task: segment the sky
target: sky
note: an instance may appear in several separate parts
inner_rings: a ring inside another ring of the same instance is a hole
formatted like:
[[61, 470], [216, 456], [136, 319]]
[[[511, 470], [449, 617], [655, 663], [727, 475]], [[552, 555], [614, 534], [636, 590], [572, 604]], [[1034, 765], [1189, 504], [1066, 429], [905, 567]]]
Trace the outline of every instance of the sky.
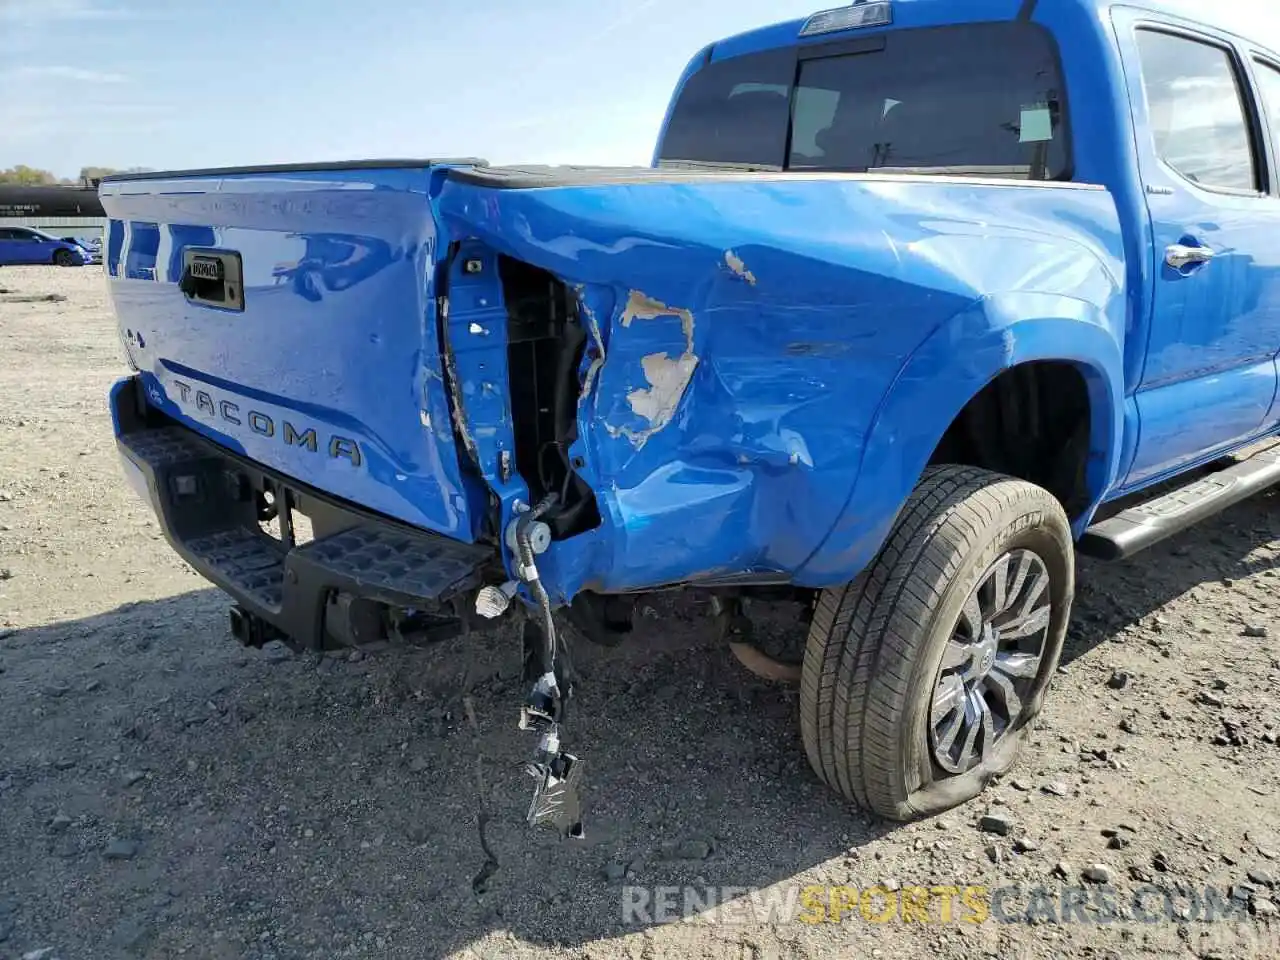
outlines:
[[22, 163], [72, 177], [84, 166], [173, 168], [384, 157], [477, 156], [496, 162], [647, 164], [674, 83], [692, 54], [717, 38], [822, 9], [824, 0], [503, 0], [86, 0], [0, 0], [0, 168]]

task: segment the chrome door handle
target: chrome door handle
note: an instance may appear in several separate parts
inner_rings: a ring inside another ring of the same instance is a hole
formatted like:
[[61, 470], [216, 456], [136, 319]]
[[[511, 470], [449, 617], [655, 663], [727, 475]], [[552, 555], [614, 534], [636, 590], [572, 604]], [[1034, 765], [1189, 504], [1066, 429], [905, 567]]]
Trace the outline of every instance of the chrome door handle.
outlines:
[[1215, 257], [1214, 251], [1208, 247], [1198, 246], [1188, 246], [1181, 244], [1173, 244], [1166, 248], [1166, 262], [1170, 267], [1180, 270], [1194, 264], [1207, 263]]

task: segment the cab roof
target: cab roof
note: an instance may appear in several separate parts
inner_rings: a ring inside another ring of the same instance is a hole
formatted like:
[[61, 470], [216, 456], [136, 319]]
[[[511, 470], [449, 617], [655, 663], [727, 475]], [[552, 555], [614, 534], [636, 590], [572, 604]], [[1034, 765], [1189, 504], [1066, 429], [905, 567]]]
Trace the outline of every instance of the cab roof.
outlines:
[[[888, 0], [893, 8], [893, 29], [1003, 20], [1029, 16], [1034, 20], [1037, 6], [1044, 2], [1059, 7], [1071, 5], [1090, 12], [1105, 11], [1120, 5], [1206, 25], [1258, 46], [1280, 49], [1280, 4], [1249, 3], [1244, 0], [1219, 0], [1215, 3], [1201, 0], [962, 0]], [[857, 28], [800, 39], [800, 32], [808, 16], [762, 27], [718, 41], [709, 49], [710, 59], [721, 59], [751, 52], [809, 42], [823, 42], [877, 31], [883, 28]], [[838, 8], [840, 4], [821, 5], [820, 0], [813, 12]]]

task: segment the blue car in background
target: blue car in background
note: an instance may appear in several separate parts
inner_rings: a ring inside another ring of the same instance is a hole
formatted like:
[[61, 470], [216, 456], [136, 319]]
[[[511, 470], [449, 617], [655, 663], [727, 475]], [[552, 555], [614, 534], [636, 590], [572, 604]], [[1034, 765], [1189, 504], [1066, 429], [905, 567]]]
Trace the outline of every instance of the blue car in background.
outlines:
[[61, 239], [35, 229], [23, 227], [0, 227], [0, 265], [33, 264], [51, 264], [59, 266], [81, 266], [101, 262], [101, 253], [74, 239]]

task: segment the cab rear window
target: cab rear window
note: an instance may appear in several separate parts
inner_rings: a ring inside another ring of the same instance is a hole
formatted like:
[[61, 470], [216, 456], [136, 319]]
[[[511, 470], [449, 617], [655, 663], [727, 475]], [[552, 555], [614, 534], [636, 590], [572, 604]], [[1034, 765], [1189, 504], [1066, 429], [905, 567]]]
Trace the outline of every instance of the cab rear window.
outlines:
[[665, 160], [680, 160], [732, 165], [736, 164], [776, 168], [783, 164], [789, 113], [789, 103], [796, 63], [794, 49], [778, 49], [711, 63], [690, 78], [683, 89], [667, 127], [660, 156]]
[[712, 63], [689, 79], [674, 109], [659, 156], [666, 165], [682, 162], [778, 169], [866, 172], [871, 170], [1038, 179], [1070, 179], [1070, 167], [1064, 92], [1053, 39], [1038, 24], [1008, 21], [892, 32], [865, 39], [852, 53], [848, 42], [763, 52]]

